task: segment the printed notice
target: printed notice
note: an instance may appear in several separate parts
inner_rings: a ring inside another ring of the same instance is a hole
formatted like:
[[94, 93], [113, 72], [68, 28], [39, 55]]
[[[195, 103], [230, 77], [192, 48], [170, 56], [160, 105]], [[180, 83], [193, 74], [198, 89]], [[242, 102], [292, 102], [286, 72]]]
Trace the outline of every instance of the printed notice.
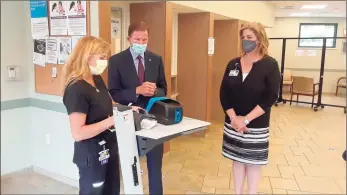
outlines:
[[50, 3], [49, 11], [50, 13], [50, 29], [51, 35], [67, 35], [67, 29], [68, 29], [67, 25], [66, 6], [66, 1], [49, 1]]
[[41, 66], [45, 66], [45, 61], [46, 61], [45, 57], [46, 53], [46, 39], [35, 39], [34, 42], [34, 48], [33, 63]]
[[308, 56], [316, 56], [316, 50], [308, 50]]
[[67, 37], [60, 37], [59, 40], [59, 49], [58, 64], [65, 64], [67, 60], [71, 53], [71, 38]]
[[46, 38], [49, 36], [48, 22], [47, 13], [47, 1], [43, 0], [43, 1], [36, 0], [32, 0], [30, 1], [31, 21], [31, 30], [33, 39]]
[[296, 50], [296, 56], [304, 56], [304, 50], [298, 50], [300, 49]]
[[66, 1], [67, 6], [68, 10], [67, 12], [68, 18], [68, 34], [71, 35], [86, 35], [87, 28], [86, 19], [86, 1], [81, 1], [77, 0], [79, 1]]
[[119, 18], [111, 18], [111, 36], [112, 40], [114, 38], [120, 38], [121, 33], [120, 29], [121, 31], [121, 19]]
[[51, 38], [47, 39], [46, 46], [46, 63], [55, 64], [57, 64], [58, 58], [58, 46], [59, 42], [57, 41], [60, 39], [53, 37], [49, 37]]

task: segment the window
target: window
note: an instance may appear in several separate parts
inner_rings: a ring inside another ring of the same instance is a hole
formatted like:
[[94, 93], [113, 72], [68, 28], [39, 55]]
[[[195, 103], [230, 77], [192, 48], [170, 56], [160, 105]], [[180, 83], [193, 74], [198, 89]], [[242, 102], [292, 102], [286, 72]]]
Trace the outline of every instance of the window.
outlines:
[[[337, 33], [337, 23], [324, 23], [320, 24], [316, 23], [301, 23], [300, 25], [299, 34], [299, 38], [320, 37], [336, 37]], [[301, 47], [319, 48], [323, 47], [323, 39], [299, 39], [298, 46]], [[335, 48], [336, 46], [336, 39], [327, 39], [326, 42], [326, 47], [329, 48]]]

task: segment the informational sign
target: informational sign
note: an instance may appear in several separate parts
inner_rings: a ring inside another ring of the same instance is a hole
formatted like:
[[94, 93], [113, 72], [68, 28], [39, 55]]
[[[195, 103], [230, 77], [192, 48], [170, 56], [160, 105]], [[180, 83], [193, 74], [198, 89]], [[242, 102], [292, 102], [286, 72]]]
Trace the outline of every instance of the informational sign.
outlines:
[[44, 1], [34, 0], [30, 0], [31, 23], [31, 30], [33, 39], [46, 38], [49, 36], [48, 20], [47, 15], [47, 1], [43, 0]]
[[67, 35], [67, 28], [68, 30], [67, 22], [66, 9], [67, 9], [66, 5], [67, 5], [66, 1], [48, 1], [50, 2], [49, 6], [50, 20], [50, 29], [51, 35]]
[[34, 42], [34, 51], [33, 60], [34, 64], [40, 65], [41, 66], [45, 66], [46, 58], [45, 59], [46, 51], [46, 39], [35, 39]]
[[59, 52], [58, 63], [61, 64], [65, 64], [67, 60], [71, 53], [71, 38], [69, 37], [60, 37], [59, 42]]
[[71, 35], [86, 35], [87, 31], [86, 12], [86, 1], [82, 1], [78, 0], [79, 1], [66, 1], [67, 8], [68, 24], [68, 34]]
[[121, 18], [111, 18], [111, 38], [120, 38], [121, 36]]
[[296, 52], [296, 54], [294, 55], [299, 56], [304, 56], [304, 50], [297, 49]]
[[214, 53], [214, 37], [210, 37], [209, 39], [208, 37], [208, 55], [213, 55]]
[[58, 56], [58, 51], [59, 39], [54, 37], [49, 37], [51, 38], [47, 39], [46, 46], [46, 63], [55, 64], [57, 64]]
[[316, 56], [316, 50], [308, 50], [308, 56]]

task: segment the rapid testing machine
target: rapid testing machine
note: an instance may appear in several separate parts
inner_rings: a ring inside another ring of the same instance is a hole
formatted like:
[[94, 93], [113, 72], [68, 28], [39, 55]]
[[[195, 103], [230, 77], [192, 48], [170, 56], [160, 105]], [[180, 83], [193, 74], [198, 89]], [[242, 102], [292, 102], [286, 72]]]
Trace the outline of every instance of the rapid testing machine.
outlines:
[[164, 123], [156, 123], [154, 127], [138, 130], [137, 132], [134, 122], [134, 113], [130, 106], [114, 105], [113, 110], [115, 121], [115, 129], [117, 136], [121, 169], [123, 179], [124, 193], [127, 194], [143, 194], [143, 186], [141, 176], [139, 157], [145, 155], [154, 147], [159, 144], [163, 143], [179, 136], [186, 135], [204, 130], [211, 124], [207, 122], [185, 117], [182, 116], [178, 123], [167, 125]]

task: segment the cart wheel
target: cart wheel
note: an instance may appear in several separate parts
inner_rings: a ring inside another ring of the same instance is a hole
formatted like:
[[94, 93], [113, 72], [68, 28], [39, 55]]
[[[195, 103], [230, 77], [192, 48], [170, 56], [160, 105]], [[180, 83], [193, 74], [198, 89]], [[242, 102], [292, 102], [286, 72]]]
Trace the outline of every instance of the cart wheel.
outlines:
[[275, 103], [275, 107], [278, 107], [278, 103]]
[[323, 110], [325, 106], [323, 105], [321, 105], [321, 107]]
[[316, 108], [315, 106], [314, 111], [317, 112], [318, 110], [317, 106]]
[[283, 100], [283, 104], [286, 104], [286, 102], [287, 101]]

